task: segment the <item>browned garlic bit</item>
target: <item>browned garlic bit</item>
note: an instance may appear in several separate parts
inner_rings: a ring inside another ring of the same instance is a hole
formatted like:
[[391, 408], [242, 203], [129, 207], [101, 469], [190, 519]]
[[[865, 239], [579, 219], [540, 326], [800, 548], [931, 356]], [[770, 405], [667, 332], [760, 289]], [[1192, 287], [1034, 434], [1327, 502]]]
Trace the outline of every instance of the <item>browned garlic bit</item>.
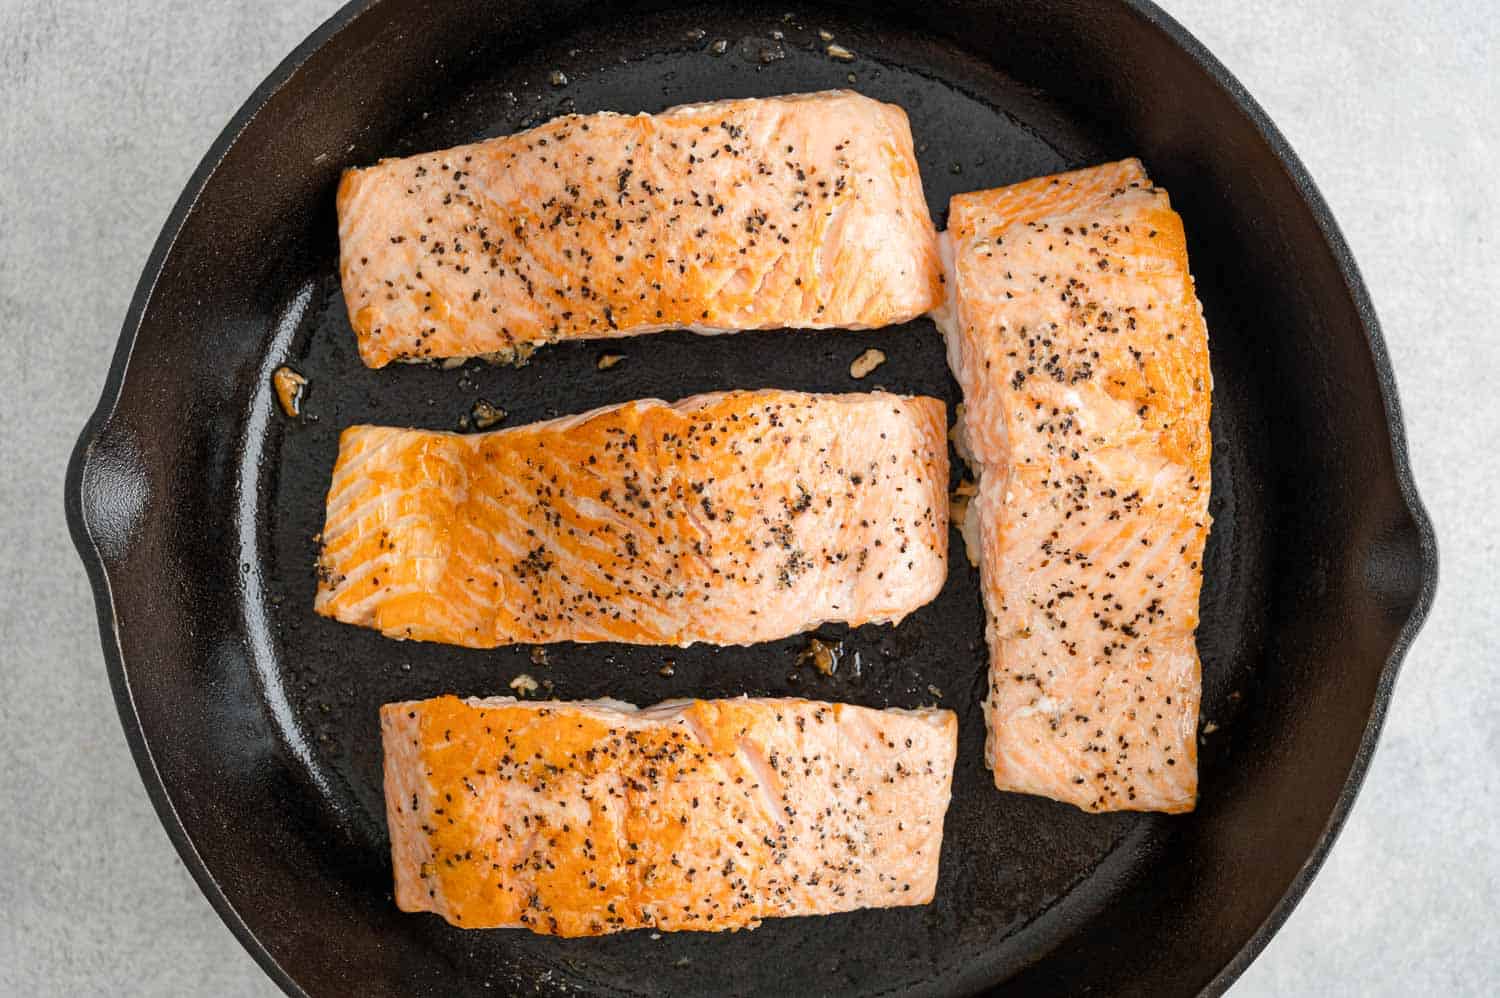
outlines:
[[624, 355], [619, 353], [604, 353], [599, 358], [596, 365], [597, 369], [602, 371], [610, 369], [619, 364], [624, 359]]
[[300, 406], [303, 392], [308, 379], [286, 365], [277, 368], [273, 375], [273, 384], [279, 404], [287, 417], [296, 418], [300, 416]]
[[810, 663], [821, 673], [826, 676], [834, 676], [843, 653], [842, 643], [825, 641], [813, 636], [798, 656], [798, 663]]
[[467, 429], [487, 430], [505, 420], [509, 416], [507, 411], [483, 399], [479, 399], [474, 404], [468, 416], [460, 420], [460, 428]]
[[478, 355], [481, 360], [493, 366], [509, 366], [518, 368], [526, 366], [537, 349], [538, 343], [520, 343], [498, 351]]
[[883, 364], [886, 360], [886, 356], [880, 349], [870, 348], [863, 352], [851, 363], [849, 371], [851, 378], [862, 379]]
[[969, 517], [970, 501], [978, 492], [977, 484], [966, 479], [960, 482], [950, 500], [950, 523], [957, 526], [965, 543], [965, 553], [971, 566], [978, 567], [980, 545], [979, 540], [977, 522]]
[[855, 60], [855, 55], [852, 51], [836, 43], [827, 45], [826, 50], [827, 54], [832, 58], [839, 61], [849, 62]]

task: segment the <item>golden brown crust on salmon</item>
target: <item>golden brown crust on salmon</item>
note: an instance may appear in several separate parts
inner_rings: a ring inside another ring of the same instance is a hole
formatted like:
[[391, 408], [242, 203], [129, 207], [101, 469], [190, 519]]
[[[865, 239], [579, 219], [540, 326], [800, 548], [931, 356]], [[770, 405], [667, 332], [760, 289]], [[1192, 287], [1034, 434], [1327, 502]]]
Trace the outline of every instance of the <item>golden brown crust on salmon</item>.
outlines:
[[520, 346], [564, 339], [614, 337], [682, 327], [708, 332], [785, 327], [874, 327], [913, 319], [935, 306], [940, 292], [940, 264], [904, 110], [847, 91], [683, 106], [655, 115], [570, 115], [521, 133], [345, 172], [337, 193], [344, 295], [362, 358], [371, 368], [398, 361], [511, 353]]
[[482, 647], [521, 642], [612, 641], [647, 644], [745, 644], [785, 637], [827, 622], [897, 621], [936, 596], [946, 575], [948, 471], [944, 405], [938, 400], [884, 394], [817, 395], [770, 390], [697, 396], [674, 404], [648, 399], [527, 426], [473, 435], [367, 426], [345, 430], [330, 489], [319, 564], [318, 613], [397, 637]]
[[945, 710], [883, 710], [799, 700], [678, 701], [643, 710], [613, 701], [524, 703], [504, 698], [465, 701], [452, 696], [382, 707], [386, 801], [398, 906], [404, 911], [432, 911], [461, 928], [523, 927], [542, 934], [585, 937], [637, 928], [712, 931], [755, 927], [764, 918], [927, 903], [933, 898], [956, 747], [957, 717]]
[[981, 476], [967, 515], [976, 517], [991, 666], [987, 756], [999, 788], [1041, 794], [1091, 810], [1191, 810], [1197, 794], [1196, 735], [1201, 671], [1194, 639], [1209, 518], [1211, 381], [1205, 327], [1188, 266], [1181, 220], [1135, 159], [953, 198], [944, 249], [950, 295], [937, 317], [966, 400], [958, 429], [963, 452]]

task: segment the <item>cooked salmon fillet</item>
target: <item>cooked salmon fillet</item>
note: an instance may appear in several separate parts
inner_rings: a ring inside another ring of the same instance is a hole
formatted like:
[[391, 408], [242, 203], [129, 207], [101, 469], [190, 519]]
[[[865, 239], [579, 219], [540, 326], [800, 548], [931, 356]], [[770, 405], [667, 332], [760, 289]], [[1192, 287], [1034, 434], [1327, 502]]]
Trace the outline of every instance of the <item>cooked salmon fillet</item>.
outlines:
[[712, 931], [755, 927], [764, 918], [930, 903], [934, 894], [956, 747], [957, 718], [949, 710], [886, 710], [794, 699], [679, 700], [643, 710], [615, 701], [535, 702], [448, 697], [382, 707], [386, 803], [398, 906], [404, 911], [432, 911], [461, 928], [523, 927], [542, 934], [585, 937], [636, 928]]
[[519, 642], [604, 641], [685, 646], [697, 642], [745, 644], [785, 637], [827, 622], [894, 622], [935, 597], [945, 580], [947, 532], [946, 412], [940, 400], [884, 394], [815, 395], [768, 390], [702, 395], [671, 404], [649, 399], [506, 430], [471, 435], [359, 425], [344, 431], [327, 501], [316, 602], [318, 613], [397, 637], [481, 647]]
[[683, 327], [706, 333], [781, 327], [876, 327], [915, 318], [934, 306], [940, 295], [940, 263], [904, 110], [847, 91], [680, 106], [659, 114], [566, 116], [521, 133], [345, 172], [337, 194], [343, 290], [362, 359], [373, 368], [398, 360], [513, 354], [518, 347], [563, 339], [614, 337]]
[[1190, 810], [1196, 802], [1196, 731], [1201, 671], [1195, 643], [1210, 488], [1210, 374], [1206, 329], [1190, 275], [1181, 220], [1135, 159], [953, 198], [944, 249], [950, 295], [937, 316], [965, 401], [958, 426], [960, 449], [978, 474], [978, 491], [967, 508], [977, 530], [991, 663], [986, 756], [998, 788], [1050, 796], [1088, 810]]

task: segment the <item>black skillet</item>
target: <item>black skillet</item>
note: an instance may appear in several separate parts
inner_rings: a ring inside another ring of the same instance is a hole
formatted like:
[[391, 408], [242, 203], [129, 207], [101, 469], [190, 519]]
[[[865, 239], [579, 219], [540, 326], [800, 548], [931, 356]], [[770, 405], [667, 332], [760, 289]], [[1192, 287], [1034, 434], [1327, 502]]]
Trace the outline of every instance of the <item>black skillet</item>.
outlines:
[[[1307, 886], [1347, 813], [1371, 755], [1400, 658], [1426, 612], [1435, 582], [1435, 545], [1407, 468], [1392, 377], [1367, 295], [1325, 205], [1284, 141], [1231, 76], [1173, 21], [1147, 2], [929, 0], [841, 9], [788, 4], [754, 10], [604, 2], [387, 2], [349, 5], [296, 50], [233, 118], [188, 185], [145, 267], [97, 413], [81, 436], [67, 479], [69, 523], [94, 585], [106, 658], [129, 741], [163, 823], [210, 901], [274, 980], [293, 995], [606, 994], [1217, 994], [1261, 949]], [[941, 225], [950, 194], [1135, 153], [1183, 214], [1213, 344], [1213, 517], [1199, 639], [1204, 667], [1202, 803], [1192, 816], [1088, 815], [1047, 800], [995, 792], [981, 761], [982, 618], [975, 574], [958, 556], [943, 595], [899, 627], [828, 628], [862, 663], [829, 679], [796, 666], [797, 639], [748, 649], [557, 646], [543, 669], [521, 648], [486, 652], [395, 642], [312, 615], [314, 541], [339, 429], [357, 420], [453, 428], [479, 398], [504, 406], [514, 424], [628, 399], [754, 386], [846, 392], [872, 383], [959, 401], [930, 322], [869, 333], [666, 334], [613, 344], [627, 360], [601, 373], [595, 343], [548, 347], [525, 369], [362, 368], [336, 284], [333, 191], [342, 167], [513, 131], [565, 112], [658, 110], [678, 102], [846, 86], [908, 110], [933, 212]], [[682, 695], [788, 694], [903, 707], [939, 701], [961, 714], [961, 749], [936, 901], [927, 907], [768, 922], [755, 932], [555, 940], [508, 931], [466, 932], [394, 909], [379, 779], [378, 704], [441, 693], [496, 694], [520, 671], [539, 672], [564, 699], [612, 695], [644, 704]], [[311, 378], [303, 418], [287, 420], [272, 403], [270, 372], [285, 362]], [[849, 379], [848, 362], [874, 344], [890, 359], [867, 383]], [[820, 28], [856, 55], [852, 62], [829, 57]]]

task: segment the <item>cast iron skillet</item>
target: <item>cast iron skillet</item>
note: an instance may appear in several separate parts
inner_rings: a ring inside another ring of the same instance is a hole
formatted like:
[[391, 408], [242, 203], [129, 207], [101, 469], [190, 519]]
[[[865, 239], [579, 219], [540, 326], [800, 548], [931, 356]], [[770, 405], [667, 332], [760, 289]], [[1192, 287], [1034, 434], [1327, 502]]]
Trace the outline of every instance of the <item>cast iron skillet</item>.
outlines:
[[[492, 992], [646, 994], [1218, 994], [1242, 971], [1293, 907], [1329, 848], [1369, 762], [1399, 661], [1428, 607], [1435, 580], [1435, 545], [1406, 464], [1394, 386], [1369, 300], [1328, 211], [1285, 143], [1239, 85], [1188, 35], [1147, 2], [927, 0], [843, 9], [784, 4], [756, 10], [594, 2], [386, 2], [350, 4], [307, 40], [250, 99], [209, 152], [169, 219], [140, 281], [98, 410], [77, 445], [66, 486], [70, 526], [95, 588], [105, 654], [129, 741], [163, 822], [204, 892], [265, 970], [290, 994], [437, 995]], [[600, 373], [595, 343], [548, 347], [525, 369], [362, 368], [336, 284], [333, 191], [342, 167], [512, 131], [567, 111], [659, 109], [683, 101], [850, 86], [909, 110], [933, 213], [941, 225], [950, 194], [1137, 153], [1183, 214], [1213, 344], [1213, 517], [1199, 643], [1204, 665], [1202, 804], [1192, 816], [1088, 815], [1047, 800], [995, 792], [981, 763], [982, 619], [975, 573], [957, 556], [946, 591], [900, 627], [829, 628], [863, 663], [830, 679], [797, 670], [798, 639], [747, 649], [558, 646], [540, 671], [523, 648], [485, 652], [395, 642], [312, 615], [314, 540], [339, 429], [357, 420], [451, 428], [481, 396], [508, 409], [514, 424], [643, 396], [672, 398], [731, 386], [850, 391], [849, 360], [877, 343], [890, 359], [870, 382], [959, 401], [930, 322], [868, 333], [669, 334], [616, 343], [626, 362]], [[947, 704], [961, 714], [961, 750], [936, 902], [928, 907], [769, 922], [754, 932], [555, 940], [513, 932], [465, 932], [394, 909], [383, 818], [376, 709], [381, 702], [440, 694], [501, 694], [519, 671], [541, 672], [561, 698], [612, 695], [644, 704], [679, 695], [793, 694], [879, 705]], [[269, 375], [285, 362], [311, 378], [304, 418], [288, 421], [273, 405]], [[858, 55], [849, 63], [826, 55], [819, 28]]]

